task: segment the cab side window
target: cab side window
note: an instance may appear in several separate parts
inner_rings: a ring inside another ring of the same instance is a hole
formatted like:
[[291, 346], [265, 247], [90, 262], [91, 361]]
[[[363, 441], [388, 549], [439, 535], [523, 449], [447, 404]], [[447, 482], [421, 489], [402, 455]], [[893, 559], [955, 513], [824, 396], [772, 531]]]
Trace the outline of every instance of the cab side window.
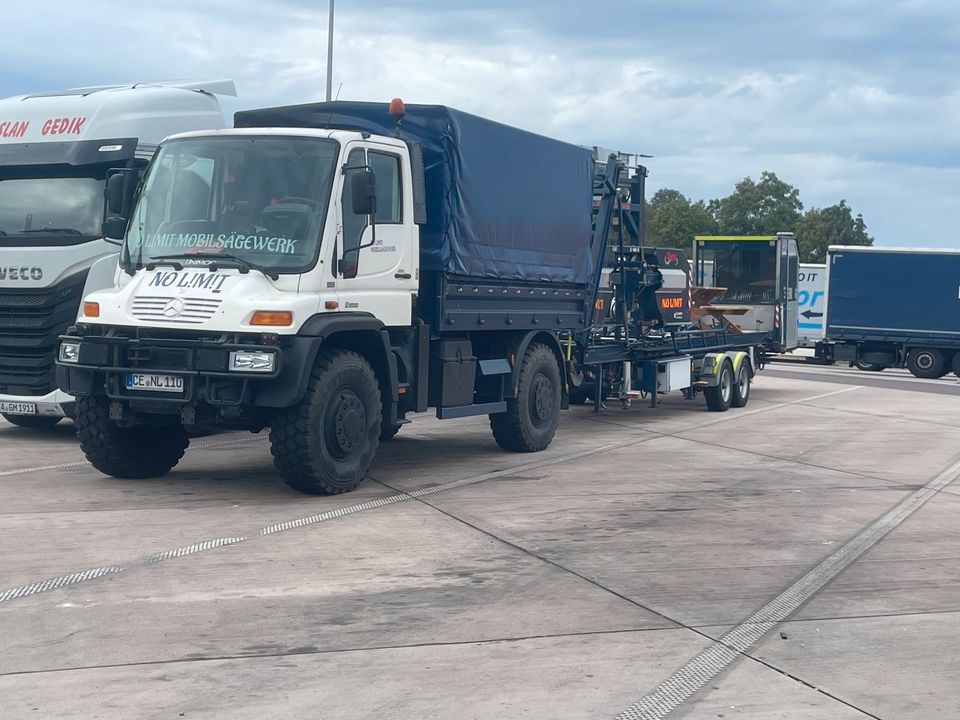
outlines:
[[378, 152], [372, 150], [369, 154], [369, 164], [375, 175], [376, 181], [376, 210], [375, 219], [378, 224], [402, 223], [400, 167], [400, 160], [399, 156]]
[[[341, 252], [342, 264], [342, 277], [347, 278], [353, 278], [357, 276], [359, 252], [355, 250], [360, 244], [362, 235], [367, 223], [367, 217], [363, 215], [358, 215], [353, 212], [351, 192], [351, 177], [361, 170], [353, 169], [345, 172], [341, 199], [342, 219], [342, 235], [343, 247]], [[366, 164], [365, 151], [359, 148], [351, 151], [348, 156], [347, 163], [348, 168], [363, 168]]]

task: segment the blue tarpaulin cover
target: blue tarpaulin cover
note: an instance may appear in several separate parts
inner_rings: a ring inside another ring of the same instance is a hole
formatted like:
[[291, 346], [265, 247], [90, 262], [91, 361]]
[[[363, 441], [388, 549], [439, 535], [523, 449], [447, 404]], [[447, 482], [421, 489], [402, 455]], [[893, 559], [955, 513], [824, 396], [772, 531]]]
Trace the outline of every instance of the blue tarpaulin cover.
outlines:
[[[424, 159], [427, 221], [420, 229], [421, 269], [462, 276], [575, 283], [589, 283], [592, 273], [590, 247], [591, 231], [593, 159], [591, 151], [439, 105], [406, 105], [406, 114], [400, 126], [400, 138], [421, 144]], [[397, 123], [388, 113], [388, 103], [332, 102], [244, 111], [235, 114], [235, 127], [284, 127], [350, 129], [394, 137]]]

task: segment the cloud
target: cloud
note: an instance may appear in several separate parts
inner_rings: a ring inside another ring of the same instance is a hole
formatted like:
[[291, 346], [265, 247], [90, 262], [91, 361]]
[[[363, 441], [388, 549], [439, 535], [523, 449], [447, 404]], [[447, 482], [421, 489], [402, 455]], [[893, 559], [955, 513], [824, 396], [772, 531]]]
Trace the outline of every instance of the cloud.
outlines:
[[[902, 244], [907, 233], [924, 235], [921, 243], [959, 244], [938, 230], [951, 225], [958, 208], [954, 189], [960, 172], [960, 85], [954, 72], [960, 58], [960, 3], [929, 0], [821, 0], [812, 4], [773, 0], [719, 4], [713, 0], [575, 1], [352, 0], [338, 4], [334, 84], [343, 99], [386, 100], [398, 94], [410, 102], [443, 103], [573, 142], [652, 153], [650, 187], [674, 186], [689, 196], [708, 198], [728, 194], [736, 180], [769, 168], [800, 188], [805, 205], [829, 205], [845, 197], [881, 243]], [[324, 94], [327, 4], [304, 0], [169, 1], [156, 5], [93, 0], [81, 4], [42, 0], [31, 5], [5, 8], [5, 25], [15, 28], [0, 48], [3, 94], [122, 80], [233, 77], [242, 96], [227, 109], [319, 100]]]

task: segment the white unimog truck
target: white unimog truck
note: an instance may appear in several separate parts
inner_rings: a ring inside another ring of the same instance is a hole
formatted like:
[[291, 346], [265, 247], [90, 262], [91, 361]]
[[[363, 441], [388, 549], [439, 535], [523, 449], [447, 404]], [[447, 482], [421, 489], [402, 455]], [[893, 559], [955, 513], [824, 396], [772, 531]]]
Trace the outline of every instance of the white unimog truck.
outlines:
[[[631, 378], [654, 389], [703, 391], [712, 410], [745, 405], [752, 371], [750, 347], [766, 337], [690, 332], [607, 342], [593, 327], [593, 310], [617, 194], [619, 166], [613, 156], [599, 177], [602, 201], [594, 224], [595, 163], [591, 151], [440, 106], [408, 106], [396, 100], [389, 105], [338, 102], [237, 113], [235, 129], [179, 134], [164, 141], [148, 169], [129, 218], [123, 201], [134, 178], [118, 172], [107, 182], [106, 236], [124, 239], [117, 285], [86, 296], [76, 326], [61, 338], [57, 381], [77, 398], [76, 424], [81, 447], [95, 468], [116, 477], [154, 477], [174, 467], [188, 445], [188, 432], [212, 427], [269, 430], [274, 463], [289, 486], [308, 493], [340, 493], [358, 486], [372, 462], [379, 443], [400, 430], [406, 414], [434, 407], [439, 418], [488, 415], [495, 441], [506, 450], [528, 452], [548, 447], [579, 371], [571, 350], [583, 348], [584, 365], [636, 360]], [[655, 268], [641, 267], [653, 290], [663, 282]]]

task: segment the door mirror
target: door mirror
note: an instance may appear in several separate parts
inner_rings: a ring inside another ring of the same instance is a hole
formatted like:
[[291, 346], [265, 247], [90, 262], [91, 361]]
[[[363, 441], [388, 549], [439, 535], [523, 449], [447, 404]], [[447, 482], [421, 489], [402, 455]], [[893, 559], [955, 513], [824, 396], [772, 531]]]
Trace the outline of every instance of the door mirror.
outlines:
[[102, 225], [102, 232], [105, 239], [121, 241], [125, 233], [140, 175], [137, 170], [129, 168], [120, 168], [107, 171], [105, 188], [104, 192], [105, 202], [104, 218]]
[[105, 193], [107, 204], [107, 210], [110, 215], [119, 215], [123, 214], [124, 208], [124, 200], [127, 193], [125, 191], [126, 181], [126, 177], [124, 173], [115, 173], [108, 178]]
[[102, 232], [105, 239], [110, 240], [122, 241], [127, 227], [127, 219], [119, 216], [111, 216], [104, 219], [102, 226]]
[[373, 171], [366, 169], [354, 171], [351, 177], [351, 197], [352, 211], [356, 215], [374, 216], [376, 211], [376, 180]]

